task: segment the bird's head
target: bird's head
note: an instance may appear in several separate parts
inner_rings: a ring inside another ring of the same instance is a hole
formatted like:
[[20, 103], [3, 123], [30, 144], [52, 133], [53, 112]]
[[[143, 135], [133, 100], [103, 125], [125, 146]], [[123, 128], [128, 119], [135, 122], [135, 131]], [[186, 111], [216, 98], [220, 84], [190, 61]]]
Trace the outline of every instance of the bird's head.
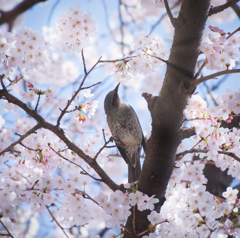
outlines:
[[104, 108], [106, 115], [112, 114], [113, 113], [117, 110], [119, 106], [121, 101], [120, 100], [118, 94], [118, 90], [120, 83], [118, 83], [118, 84], [115, 88], [115, 89], [111, 91], [106, 95], [104, 103]]

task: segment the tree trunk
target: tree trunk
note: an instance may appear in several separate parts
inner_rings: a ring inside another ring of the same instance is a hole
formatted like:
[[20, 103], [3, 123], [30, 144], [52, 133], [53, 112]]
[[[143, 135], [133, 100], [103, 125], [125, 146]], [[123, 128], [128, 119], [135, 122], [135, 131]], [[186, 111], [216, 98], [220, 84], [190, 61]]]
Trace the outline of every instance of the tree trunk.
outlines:
[[[147, 143], [146, 156], [138, 183], [140, 191], [151, 196], [155, 194], [160, 201], [155, 208], [158, 212], [164, 200], [165, 191], [173, 169], [175, 160], [175, 156], [177, 148], [181, 142], [182, 136], [182, 132], [181, 128], [183, 116], [183, 111], [186, 105], [188, 97], [195, 91], [193, 80], [195, 67], [199, 53], [199, 47], [210, 7], [210, 0], [183, 0], [181, 8], [178, 17], [174, 19], [175, 31], [173, 43], [169, 59], [167, 65], [167, 69], [163, 85], [159, 97], [151, 97], [151, 95], [143, 94], [148, 103], [148, 107], [151, 113], [152, 119], [152, 133]], [[127, 238], [141, 237], [148, 234], [146, 233], [139, 236], [136, 235], [148, 229], [149, 222], [147, 216], [151, 211], [141, 212], [136, 209], [135, 214], [130, 216], [127, 222], [124, 237]]]

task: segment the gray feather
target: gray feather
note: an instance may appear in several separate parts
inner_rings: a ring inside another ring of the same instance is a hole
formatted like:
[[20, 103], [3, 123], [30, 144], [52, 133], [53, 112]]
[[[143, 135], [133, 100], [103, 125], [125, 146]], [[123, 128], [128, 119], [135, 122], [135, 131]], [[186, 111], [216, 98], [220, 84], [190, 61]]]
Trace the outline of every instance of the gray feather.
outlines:
[[104, 102], [104, 106], [105, 112], [107, 116], [107, 122], [111, 132], [114, 140], [117, 146], [120, 153], [125, 161], [128, 165], [128, 173], [129, 182], [137, 181], [141, 171], [140, 162], [140, 155], [141, 147], [143, 146], [145, 152], [145, 141], [143, 137], [143, 133], [137, 116], [134, 110], [131, 106], [124, 102], [120, 100], [118, 95], [118, 91], [119, 83], [116, 88], [108, 93], [106, 97]]

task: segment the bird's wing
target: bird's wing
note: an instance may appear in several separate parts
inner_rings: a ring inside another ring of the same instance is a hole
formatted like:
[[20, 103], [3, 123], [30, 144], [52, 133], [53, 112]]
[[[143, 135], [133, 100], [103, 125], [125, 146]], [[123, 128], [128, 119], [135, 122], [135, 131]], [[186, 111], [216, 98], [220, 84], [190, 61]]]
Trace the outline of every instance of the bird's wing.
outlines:
[[127, 164], [131, 163], [130, 162], [130, 161], [129, 157], [128, 157], [125, 149], [121, 147], [117, 146], [118, 149], [121, 155]]
[[138, 117], [135, 111], [130, 104], [130, 108], [131, 107], [133, 112], [136, 116], [139, 126], [141, 129], [142, 135], [142, 139], [141, 144], [144, 150], [145, 155], [146, 153], [146, 145], [145, 140], [141, 126], [140, 122], [139, 121]]

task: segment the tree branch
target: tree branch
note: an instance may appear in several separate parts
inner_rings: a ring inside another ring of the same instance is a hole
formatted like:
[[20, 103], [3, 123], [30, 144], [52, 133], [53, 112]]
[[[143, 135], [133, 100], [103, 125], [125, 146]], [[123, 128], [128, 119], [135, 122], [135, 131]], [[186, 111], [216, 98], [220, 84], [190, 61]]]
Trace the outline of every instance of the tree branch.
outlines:
[[84, 55], [83, 50], [83, 48], [81, 52], [83, 64], [85, 76], [87, 75], [86, 65]]
[[[84, 67], [85, 75], [78, 89], [74, 94], [70, 100], [68, 100], [68, 102], [64, 109], [62, 110], [60, 115], [57, 121], [57, 126], [61, 125], [60, 124], [60, 122], [62, 118], [65, 114], [68, 108], [77, 95], [82, 89], [83, 83], [84, 85], [85, 80], [87, 77], [91, 72], [97, 65], [100, 61], [102, 56], [101, 56], [91, 69], [87, 72], [86, 71], [85, 65]], [[85, 62], [83, 59], [83, 63]], [[83, 57], [83, 54], [82, 55]]]
[[8, 234], [5, 236], [9, 236], [13, 238], [15, 237], [10, 233], [10, 232], [3, 222], [2, 221], [0, 218], [0, 222], [1, 224], [7, 232]]
[[[236, 2], [235, 4], [231, 5], [232, 8], [237, 15], [239, 19], [240, 17], [240, 8], [237, 4]], [[227, 0], [230, 1], [232, 0]]]
[[190, 138], [192, 136], [196, 135], [195, 127], [188, 128], [186, 127], [182, 127], [181, 130], [181, 140], [183, 139]]
[[[163, 19], [167, 14], [168, 13], [166, 13], [162, 15], [159, 19], [151, 28], [151, 30], [150, 30], [148, 35], [152, 34], [152, 33], [157, 26]], [[180, 4], [181, 0], [177, 1], [172, 7], [171, 10], [175, 9], [174, 8]]]
[[[199, 54], [199, 46], [201, 42], [203, 33], [208, 15], [210, 4], [210, 0], [201, 0], [195, 1], [183, 0], [179, 14], [176, 20], [177, 27], [175, 27], [173, 43], [167, 65], [167, 69], [161, 90], [152, 104], [152, 109], [151, 113], [152, 119], [152, 128], [151, 135], [147, 142], [146, 149], [146, 156], [138, 182], [138, 189], [149, 196], [155, 195], [159, 200], [158, 204], [155, 204], [155, 210], [159, 211], [165, 199], [165, 192], [175, 164], [176, 151], [181, 141], [181, 129], [184, 108], [186, 107], [188, 98], [192, 90], [183, 90], [186, 89], [192, 89], [195, 80], [193, 80], [196, 64]], [[138, 235], [149, 227], [149, 221], [147, 218], [149, 211], [141, 211], [136, 210], [136, 231]], [[131, 214], [125, 226], [133, 233], [124, 232], [124, 238], [138, 238], [133, 232], [133, 214]]]
[[83, 172], [79, 172], [82, 174], [87, 175], [93, 179], [97, 181], [103, 182], [101, 181], [103, 180], [94, 177], [90, 174], [80, 165], [70, 160], [63, 156], [53, 148], [50, 144], [50, 142], [48, 145], [51, 150], [52, 150], [59, 156], [63, 159], [69, 162], [70, 163], [71, 163], [82, 169]]
[[156, 96], [152, 96], [151, 94], [146, 93], [142, 93], [142, 95], [145, 99], [147, 102], [148, 106], [148, 110], [151, 112], [153, 109], [154, 108], [157, 97]]
[[48, 206], [46, 206], [47, 209], [52, 218], [56, 223], [58, 227], [62, 230], [66, 237], [69, 238], [69, 237], [65, 231], [64, 230], [64, 229], [59, 223], [53, 215]]
[[[41, 128], [41, 126], [42, 125], [38, 124], [36, 125], [23, 135], [20, 138], [20, 139], [13, 143], [5, 149], [4, 150], [0, 152], [0, 156], [4, 154], [6, 152], [12, 149], [15, 145], [20, 144], [21, 144], [22, 141], [31, 134], [35, 132], [37, 130]], [[0, 92], [1, 94], [1, 90]]]
[[93, 159], [96, 160], [98, 156], [102, 151], [103, 149], [107, 147], [107, 143], [108, 144], [111, 142], [113, 142], [113, 138], [111, 137], [107, 142], [106, 140], [103, 146], [102, 146], [96, 154]]
[[171, 11], [167, 0], [164, 0], [164, 4], [165, 4], [166, 11], [172, 24], [175, 29], [176, 26], [176, 20], [173, 16]]
[[195, 80], [195, 86], [199, 85], [201, 83], [214, 78], [219, 76], [227, 74], [240, 73], [240, 69], [234, 69], [230, 70], [226, 70], [222, 71], [206, 76], [199, 79]]
[[2, 81], [1, 80], [4, 89], [0, 91], [0, 97], [5, 96], [9, 102], [14, 104], [20, 107], [21, 108], [28, 114], [37, 121], [39, 126], [49, 130], [53, 132], [56, 135], [67, 145], [69, 149], [73, 151], [87, 163], [91, 167], [92, 167], [101, 178], [104, 183], [110, 187], [113, 191], [118, 190], [125, 191], [123, 185], [117, 185], [105, 172], [94, 159], [87, 155], [77, 146], [66, 136], [62, 128], [53, 125], [44, 120], [44, 118], [39, 115], [36, 111], [31, 109], [27, 105], [17, 98], [9, 93], [6, 89]]
[[[193, 149], [183, 151], [183, 152], [176, 154], [176, 158], [175, 161], [177, 161], [183, 158], [186, 154], [193, 153], [207, 153], [210, 151], [206, 149], [197, 149], [191, 148]], [[219, 154], [223, 154], [231, 157], [237, 161], [240, 162], [240, 158], [233, 153], [234, 152], [218, 151]]]
[[208, 16], [210, 16], [217, 13], [221, 12], [235, 4], [240, 1], [240, 0], [231, 0], [224, 4], [219, 6], [213, 7], [210, 8]]
[[127, 56], [129, 57], [125, 57], [121, 59], [109, 60], [100, 60], [99, 63], [113, 63], [117, 61], [122, 61], [127, 62], [133, 58], [138, 57], [136, 56]]
[[38, 3], [48, 1], [46, 0], [25, 0], [19, 4], [13, 9], [12, 10], [7, 12], [1, 11], [0, 18], [0, 25], [4, 24], [5, 23], [9, 23], [7, 24], [12, 25], [14, 21], [18, 16], [26, 11], [32, 7], [36, 4]]

